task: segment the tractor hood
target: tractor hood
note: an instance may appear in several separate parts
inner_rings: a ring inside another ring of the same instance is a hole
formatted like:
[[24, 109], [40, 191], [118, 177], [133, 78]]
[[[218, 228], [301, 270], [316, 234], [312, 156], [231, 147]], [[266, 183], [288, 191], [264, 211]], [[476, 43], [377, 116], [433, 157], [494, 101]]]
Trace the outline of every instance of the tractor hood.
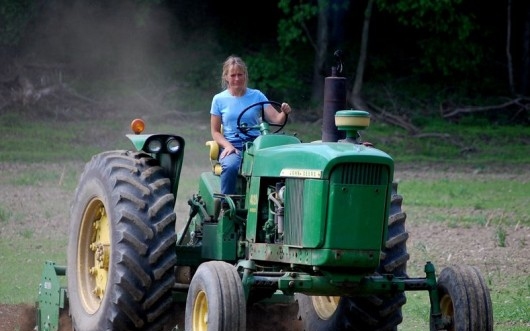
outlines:
[[331, 171], [337, 164], [346, 163], [361, 163], [380, 164], [388, 166], [389, 170], [393, 173], [393, 159], [386, 153], [374, 148], [358, 144], [336, 142], [292, 143], [288, 143], [280, 146], [266, 147], [262, 146], [269, 146], [258, 139], [264, 138], [266, 140], [267, 136], [261, 136], [256, 139], [255, 143], [250, 146], [245, 153], [242, 169], [242, 173], [246, 176], [283, 177], [293, 177], [323, 179], [328, 179]]

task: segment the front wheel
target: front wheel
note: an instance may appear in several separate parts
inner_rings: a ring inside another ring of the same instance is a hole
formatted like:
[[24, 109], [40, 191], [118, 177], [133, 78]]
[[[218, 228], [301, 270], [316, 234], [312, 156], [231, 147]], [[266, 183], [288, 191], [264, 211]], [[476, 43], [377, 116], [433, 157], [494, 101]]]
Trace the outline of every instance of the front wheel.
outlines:
[[210, 330], [223, 331], [242, 331], [246, 330], [246, 303], [241, 279], [234, 266], [222, 261], [209, 261], [201, 264], [194, 275], [191, 282], [187, 297], [185, 315], [185, 327], [186, 331], [206, 331]]
[[162, 330], [169, 317], [172, 300], [171, 290], [175, 280], [173, 270], [177, 260], [174, 250], [176, 238], [174, 230], [175, 216], [173, 211], [174, 199], [170, 189], [170, 181], [156, 160], [145, 154], [122, 151], [112, 151], [96, 155], [86, 166], [77, 187], [72, 205], [69, 234], [67, 267], [69, 303], [74, 329], [78, 331], [113, 330]]
[[[439, 297], [439, 302], [442, 315], [442, 319], [445, 323], [445, 327], [440, 330], [455, 331], [472, 331], [476, 330], [487, 331], [493, 331], [493, 315], [491, 298], [485, 282], [477, 267], [467, 266], [451, 266], [443, 269], [439, 276], [437, 286]], [[431, 331], [437, 330], [434, 324], [434, 320], [431, 317], [430, 328]]]

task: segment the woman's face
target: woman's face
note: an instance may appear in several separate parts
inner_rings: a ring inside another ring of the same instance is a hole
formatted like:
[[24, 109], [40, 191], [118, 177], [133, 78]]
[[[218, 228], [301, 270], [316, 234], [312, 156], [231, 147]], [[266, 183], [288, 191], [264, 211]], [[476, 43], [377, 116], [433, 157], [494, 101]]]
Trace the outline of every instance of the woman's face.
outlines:
[[234, 89], [238, 89], [245, 88], [246, 86], [246, 79], [244, 71], [240, 68], [236, 66], [232, 66], [228, 71], [226, 77], [226, 79], [228, 83], [229, 88]]

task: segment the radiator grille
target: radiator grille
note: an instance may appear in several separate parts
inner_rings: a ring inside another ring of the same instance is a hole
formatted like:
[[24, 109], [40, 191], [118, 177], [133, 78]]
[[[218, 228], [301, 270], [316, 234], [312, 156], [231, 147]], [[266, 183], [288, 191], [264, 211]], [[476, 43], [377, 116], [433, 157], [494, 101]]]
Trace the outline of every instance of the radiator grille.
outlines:
[[[302, 246], [302, 241], [304, 228], [303, 227], [303, 219], [305, 208], [310, 208], [313, 206], [304, 206], [304, 201], [310, 201], [316, 197], [308, 197], [308, 199], [304, 199], [304, 185], [305, 179], [295, 178], [286, 178], [286, 184], [287, 188], [286, 205], [284, 227], [284, 244], [296, 246]], [[330, 179], [330, 183], [337, 184], [364, 185], [386, 185], [389, 179], [389, 172], [386, 166], [377, 164], [359, 163], [344, 163], [336, 166], [332, 171]], [[320, 197], [320, 199], [327, 199], [327, 197]]]
[[295, 179], [289, 178], [286, 180], [287, 192], [288, 191], [286, 205], [288, 209], [286, 212], [286, 216], [284, 224], [284, 243], [290, 245], [300, 246], [302, 242], [303, 225], [302, 223], [304, 206], [303, 207], [304, 179]]
[[368, 185], [378, 185], [385, 184], [387, 178], [387, 172], [384, 171], [385, 167], [383, 165], [375, 164], [350, 163], [348, 164], [342, 164], [333, 169], [331, 180], [332, 183], [341, 184]]

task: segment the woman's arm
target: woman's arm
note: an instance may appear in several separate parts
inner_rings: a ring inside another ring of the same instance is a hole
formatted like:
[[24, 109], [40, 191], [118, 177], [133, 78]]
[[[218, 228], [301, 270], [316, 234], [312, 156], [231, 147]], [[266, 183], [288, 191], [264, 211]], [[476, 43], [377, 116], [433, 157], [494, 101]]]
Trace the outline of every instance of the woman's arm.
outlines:
[[225, 156], [234, 153], [239, 153], [239, 151], [226, 139], [221, 131], [221, 116], [211, 115], [211, 133], [212, 137], [219, 145], [223, 149], [219, 157], [221, 160]]
[[284, 122], [285, 120], [286, 115], [288, 115], [292, 110], [289, 104], [284, 102], [281, 106], [281, 112], [279, 112], [270, 104], [268, 104], [265, 108], [265, 114], [267, 121], [273, 124], [280, 124]]

